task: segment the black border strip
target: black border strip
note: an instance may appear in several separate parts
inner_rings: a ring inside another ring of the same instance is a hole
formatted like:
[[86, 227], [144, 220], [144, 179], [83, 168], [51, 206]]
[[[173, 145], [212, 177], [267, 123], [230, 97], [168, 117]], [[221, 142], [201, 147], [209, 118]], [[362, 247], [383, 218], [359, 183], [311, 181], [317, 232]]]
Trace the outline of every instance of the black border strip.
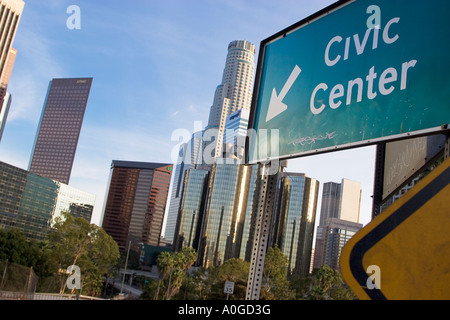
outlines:
[[369, 250], [383, 238], [392, 231], [432, 198], [439, 192], [449, 184], [450, 178], [450, 167], [448, 167], [432, 181], [383, 221], [369, 233], [357, 242], [353, 247], [350, 253], [349, 262], [350, 269], [354, 277], [371, 299], [378, 300], [387, 300], [381, 289], [369, 289], [365, 286], [369, 275], [365, 271], [362, 263], [365, 253]]

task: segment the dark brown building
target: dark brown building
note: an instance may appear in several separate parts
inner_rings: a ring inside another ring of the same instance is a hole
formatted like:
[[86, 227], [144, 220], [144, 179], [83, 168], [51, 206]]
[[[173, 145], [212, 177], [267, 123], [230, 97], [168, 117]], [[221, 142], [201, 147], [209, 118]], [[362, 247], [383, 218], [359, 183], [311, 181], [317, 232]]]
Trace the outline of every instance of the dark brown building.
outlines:
[[73, 163], [83, 120], [88, 99], [92, 82], [92, 78], [68, 78], [64, 79], [53, 79], [50, 83], [38, 129], [29, 166], [29, 171], [48, 178], [67, 184], [69, 183]]
[[128, 242], [131, 241], [134, 248], [141, 244], [145, 244], [154, 246], [158, 246], [160, 238], [170, 183], [173, 165], [164, 163], [133, 162], [131, 161], [120, 161], [112, 160], [110, 177], [103, 215], [102, 227], [118, 244], [120, 250], [125, 250], [128, 246]]

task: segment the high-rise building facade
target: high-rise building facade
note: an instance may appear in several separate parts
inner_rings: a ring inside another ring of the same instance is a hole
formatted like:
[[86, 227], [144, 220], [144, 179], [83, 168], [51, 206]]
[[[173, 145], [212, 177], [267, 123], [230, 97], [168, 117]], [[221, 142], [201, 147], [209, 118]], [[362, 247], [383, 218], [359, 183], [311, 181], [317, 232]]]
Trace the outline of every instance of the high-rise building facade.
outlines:
[[135, 249], [143, 244], [154, 246], [159, 246], [172, 171], [173, 165], [165, 163], [159, 163], [124, 161], [113, 160], [112, 162], [107, 194], [104, 208], [103, 217], [101, 225], [105, 230], [118, 244], [120, 250], [126, 250], [130, 241]]
[[272, 244], [276, 244], [288, 259], [288, 273], [304, 276], [309, 273], [311, 261], [313, 239], [319, 188], [319, 182], [315, 179], [307, 177], [301, 173], [280, 172], [277, 190], [276, 203], [273, 216], [273, 229], [271, 237]]
[[339, 217], [340, 219], [357, 223], [359, 222], [360, 211], [361, 197], [362, 190], [361, 189], [361, 183], [347, 179], [342, 179], [341, 188], [341, 193], [339, 213]]
[[6, 123], [7, 118], [11, 103], [12, 99], [12, 97], [10, 93], [8, 92], [6, 92], [3, 102], [3, 104], [0, 108], [0, 142], [2, 137]]
[[226, 148], [226, 152], [232, 155], [235, 155], [237, 159], [239, 159], [243, 161], [244, 157], [245, 147], [245, 142], [248, 126], [249, 117], [250, 111], [247, 109], [239, 109], [227, 117], [225, 124], [225, 129], [224, 133], [223, 144]]
[[361, 224], [336, 218], [328, 218], [326, 222], [322, 225], [318, 226], [317, 231], [315, 252], [314, 253], [314, 268], [319, 268], [324, 265], [327, 265], [332, 268], [338, 270], [340, 269], [339, 259], [342, 249], [351, 237], [364, 226]]
[[352, 181], [348, 179], [342, 179], [341, 183], [329, 182], [323, 184], [321, 209], [320, 214], [320, 221], [319, 225], [324, 225], [328, 218], [337, 218], [358, 223], [359, 222], [361, 195], [361, 186], [359, 182]]
[[165, 223], [164, 239], [169, 242], [173, 243], [175, 235], [176, 227], [180, 205], [181, 200], [183, 193], [184, 180], [186, 172], [189, 168], [189, 159], [186, 158], [188, 149], [188, 143], [184, 143], [180, 146], [176, 164], [174, 170], [170, 200], [169, 208], [167, 214], [166, 225]]
[[362, 226], [359, 222], [361, 195], [361, 188], [360, 183], [346, 179], [342, 179], [341, 183], [328, 182], [324, 184], [322, 195], [322, 204], [320, 222], [317, 228], [314, 256], [314, 268], [319, 268], [325, 264], [335, 269], [339, 269], [339, 259], [341, 250], [344, 245]]
[[[238, 153], [235, 147], [237, 137], [245, 135], [248, 124], [248, 117], [251, 104], [253, 86], [255, 46], [246, 40], [237, 40], [229, 43], [227, 56], [221, 84], [217, 86], [210, 112], [208, 124], [204, 130], [199, 130], [193, 134], [191, 141], [191, 168], [186, 175], [182, 199], [180, 204], [176, 236], [176, 249], [185, 246], [193, 246], [199, 253], [199, 264], [204, 266], [219, 265], [229, 258], [250, 256], [252, 242], [251, 233], [251, 213], [247, 214], [257, 202], [252, 198], [256, 197], [257, 176], [258, 166], [245, 166], [234, 156]], [[235, 148], [227, 155], [227, 161], [215, 161], [223, 156], [223, 150], [224, 136], [228, 131], [227, 142]], [[194, 186], [193, 181], [198, 181]]]
[[[2, 72], [0, 76], [0, 113], [4, 114], [4, 117], [5, 121], [9, 110], [4, 110], [5, 105], [4, 104], [4, 103], [6, 99], [6, 95], [8, 94], [7, 90], [12, 71], [15, 61], [17, 54], [17, 50], [13, 48], [11, 48], [6, 58], [6, 62], [3, 68]], [[0, 136], [0, 141], [1, 139], [1, 134]]]
[[178, 250], [184, 247], [191, 247], [197, 250], [198, 249], [201, 227], [203, 219], [204, 209], [210, 171], [206, 170], [192, 168], [187, 170], [184, 181], [184, 189], [181, 202], [179, 208], [178, 220], [176, 230], [177, 237], [175, 245], [175, 249]]
[[0, 0], [0, 108], [2, 107], [7, 88], [17, 52], [12, 46], [23, 10], [25, 3], [21, 0]]
[[81, 217], [90, 222], [95, 202], [95, 195], [72, 187], [57, 181], [37, 175], [27, 171], [2, 162], [0, 162], [0, 228], [17, 228], [23, 231], [26, 236], [30, 239], [41, 240], [45, 240], [50, 231], [55, 218], [59, 217], [62, 212], [66, 212], [76, 217]]
[[259, 195], [257, 188], [257, 177], [258, 165], [244, 165], [237, 163], [235, 164], [217, 164], [213, 165], [209, 182], [208, 189], [207, 200], [202, 225], [199, 248], [199, 258], [200, 264], [206, 267], [219, 265], [231, 258], [245, 258], [246, 253], [250, 250], [253, 243], [251, 236], [252, 229], [250, 223], [257, 206], [255, 200]]
[[224, 134], [226, 118], [232, 113], [240, 109], [250, 109], [251, 105], [253, 86], [253, 79], [255, 67], [254, 58], [256, 47], [251, 43], [245, 40], [236, 40], [229, 43], [227, 57], [222, 79], [222, 83], [216, 88], [213, 104], [210, 110], [209, 119], [207, 129], [218, 129], [215, 152], [215, 157], [220, 157], [222, 153], [223, 134]]
[[225, 126], [224, 139], [224, 143], [235, 144], [238, 137], [246, 136], [247, 128], [248, 128], [249, 114], [250, 113], [248, 109], [238, 109], [238, 110], [229, 115], [226, 119]]
[[324, 225], [327, 218], [333, 217], [338, 218], [339, 216], [340, 201], [341, 189], [341, 184], [333, 182], [328, 182], [323, 184], [322, 193], [322, 198], [320, 216], [320, 220], [319, 225]]
[[29, 170], [37, 174], [68, 184], [69, 182], [79, 137], [85, 112], [92, 82], [92, 78], [68, 78], [64, 79], [55, 79], [51, 80], [49, 86], [42, 113], [29, 165]]

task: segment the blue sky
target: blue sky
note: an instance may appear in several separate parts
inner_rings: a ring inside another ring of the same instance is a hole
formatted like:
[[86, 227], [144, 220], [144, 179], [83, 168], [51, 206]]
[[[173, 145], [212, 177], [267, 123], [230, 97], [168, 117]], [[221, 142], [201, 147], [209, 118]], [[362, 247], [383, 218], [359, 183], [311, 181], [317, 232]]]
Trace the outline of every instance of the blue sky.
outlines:
[[[8, 91], [12, 94], [13, 100], [0, 147], [0, 160], [22, 168], [27, 168], [49, 81], [53, 78], [74, 77], [94, 77], [73, 168], [70, 185], [95, 194], [97, 198], [92, 222], [97, 223], [101, 214], [112, 160], [171, 162], [171, 152], [178, 142], [170, 140], [172, 133], [181, 127], [193, 133], [195, 120], [206, 125], [216, 86], [221, 82], [229, 42], [244, 39], [254, 43], [258, 49], [262, 40], [325, 7], [335, 1], [329, 0], [164, 0], [103, 1], [47, 0], [43, 1], [25, 1], [25, 7], [13, 46], [18, 52]], [[286, 171], [305, 172], [307, 176], [320, 180], [321, 184], [330, 181], [340, 182], [343, 177], [362, 183], [361, 224], [370, 221], [372, 200], [375, 148], [369, 147], [351, 150], [291, 160]], [[81, 29], [69, 30], [65, 24], [70, 15], [66, 11], [70, 5], [78, 5], [81, 11]]]

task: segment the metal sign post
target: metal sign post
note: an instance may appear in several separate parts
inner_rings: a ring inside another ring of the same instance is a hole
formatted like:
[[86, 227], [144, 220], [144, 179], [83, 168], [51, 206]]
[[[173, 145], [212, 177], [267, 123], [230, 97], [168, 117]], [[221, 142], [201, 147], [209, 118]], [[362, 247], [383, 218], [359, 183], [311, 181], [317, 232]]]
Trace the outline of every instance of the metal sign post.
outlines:
[[[278, 174], [267, 175], [267, 173], [270, 169], [270, 165], [265, 165], [261, 167], [260, 176], [262, 180], [262, 185], [259, 203], [258, 217], [256, 222], [253, 248], [251, 258], [246, 296], [246, 300], [258, 300], [260, 296], [265, 258], [268, 243], [275, 197], [276, 184], [278, 176]], [[283, 170], [281, 166], [279, 170]]]

